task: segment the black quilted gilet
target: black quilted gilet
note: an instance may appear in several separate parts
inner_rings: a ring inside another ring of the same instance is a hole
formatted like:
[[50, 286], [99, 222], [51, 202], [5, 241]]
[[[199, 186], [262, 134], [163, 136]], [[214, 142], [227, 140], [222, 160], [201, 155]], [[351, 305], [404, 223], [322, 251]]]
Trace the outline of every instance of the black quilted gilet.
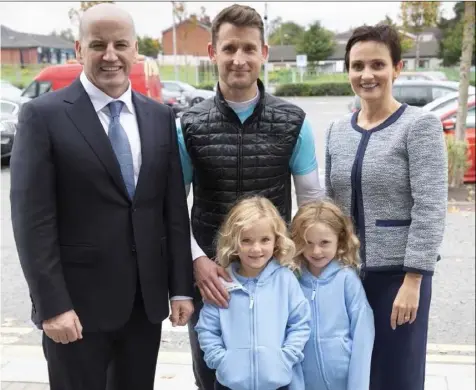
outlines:
[[229, 210], [238, 199], [254, 195], [263, 195], [273, 202], [285, 220], [290, 221], [292, 208], [290, 160], [306, 114], [298, 107], [283, 100], [265, 93], [263, 85], [259, 79], [260, 99], [252, 115], [242, 124], [234, 111], [229, 107], [219, 89], [216, 96], [192, 107], [180, 119], [186, 147], [194, 168], [193, 185], [192, 231], [197, 242], [210, 258], [215, 257], [215, 241], [217, 232]]

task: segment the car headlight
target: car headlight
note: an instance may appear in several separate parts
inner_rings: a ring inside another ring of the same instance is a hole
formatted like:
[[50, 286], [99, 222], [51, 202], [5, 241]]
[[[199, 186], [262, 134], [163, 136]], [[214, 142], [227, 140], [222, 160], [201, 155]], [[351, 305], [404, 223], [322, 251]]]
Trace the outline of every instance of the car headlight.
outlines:
[[3, 133], [10, 133], [14, 134], [16, 133], [17, 121], [13, 120], [3, 120], [1, 121], [0, 122], [0, 132]]

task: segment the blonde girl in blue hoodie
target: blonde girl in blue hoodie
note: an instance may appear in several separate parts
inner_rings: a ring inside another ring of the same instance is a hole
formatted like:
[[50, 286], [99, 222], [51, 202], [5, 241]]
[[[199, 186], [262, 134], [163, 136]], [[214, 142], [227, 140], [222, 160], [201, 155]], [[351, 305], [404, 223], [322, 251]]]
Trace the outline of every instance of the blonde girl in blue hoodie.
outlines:
[[205, 302], [196, 327], [200, 346], [204, 353], [204, 359], [209, 368], [216, 370], [215, 389], [248, 390], [275, 390], [279, 389], [304, 390], [304, 384], [301, 364], [304, 347], [310, 335], [310, 307], [291, 269], [295, 268], [293, 261], [295, 247], [288, 235], [285, 223], [272, 203], [264, 197], [253, 197], [240, 201], [232, 208], [219, 232], [217, 250], [217, 261], [229, 272], [232, 282], [222, 281], [230, 294], [229, 306], [225, 310]]
[[306, 204], [299, 209], [292, 222], [291, 236], [296, 246], [296, 261], [301, 267], [300, 283], [303, 291], [311, 306], [312, 315], [311, 336], [304, 350], [303, 371], [306, 390], [369, 390], [371, 358], [374, 340], [374, 317], [358, 274], [358, 261], [359, 241], [354, 233], [351, 220], [334, 204], [326, 201], [319, 201]]

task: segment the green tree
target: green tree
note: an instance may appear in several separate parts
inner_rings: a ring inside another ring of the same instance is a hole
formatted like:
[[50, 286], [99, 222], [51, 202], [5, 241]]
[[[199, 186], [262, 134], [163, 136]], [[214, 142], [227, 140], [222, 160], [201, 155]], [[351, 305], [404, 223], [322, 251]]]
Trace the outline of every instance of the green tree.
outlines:
[[146, 56], [156, 58], [161, 48], [160, 42], [156, 39], [146, 36], [142, 37], [137, 37], [139, 54], [142, 54]]
[[319, 21], [316, 21], [305, 31], [302, 37], [296, 46], [296, 52], [299, 54], [306, 54], [308, 61], [315, 65], [316, 62], [324, 60], [330, 56], [333, 52], [335, 47], [335, 43], [334, 34], [321, 26]]
[[439, 10], [441, 2], [435, 1], [402, 1], [401, 4], [401, 16], [400, 14], [404, 30], [415, 35], [415, 46], [416, 50], [415, 61], [415, 70], [418, 66], [420, 57], [420, 37], [425, 28], [433, 26], [436, 26], [439, 15]]
[[269, 45], [297, 45], [300, 41], [305, 31], [304, 27], [294, 22], [285, 22], [283, 23], [281, 18], [275, 18], [270, 24], [270, 31], [268, 41]]
[[[453, 66], [458, 64], [460, 60], [462, 51], [462, 45], [464, 25], [464, 10], [465, 2], [457, 2], [453, 9], [455, 13], [455, 18], [449, 19], [441, 18], [438, 26], [442, 30], [443, 38], [440, 42], [440, 49], [439, 56], [443, 61], [443, 66]], [[473, 53], [476, 53], [476, 40], [472, 39], [473, 49]], [[475, 58], [473, 54], [471, 63], [475, 65]]]

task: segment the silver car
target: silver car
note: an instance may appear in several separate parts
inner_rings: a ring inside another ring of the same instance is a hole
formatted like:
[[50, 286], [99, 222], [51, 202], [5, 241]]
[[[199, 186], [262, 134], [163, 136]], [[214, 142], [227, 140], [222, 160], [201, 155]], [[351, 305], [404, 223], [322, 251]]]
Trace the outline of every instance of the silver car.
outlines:
[[[401, 80], [397, 79], [393, 86], [393, 96], [398, 101], [413, 106], [422, 107], [441, 97], [459, 90], [459, 83], [454, 81], [441, 81], [419, 80]], [[349, 111], [354, 112], [361, 108], [360, 100], [359, 96], [355, 96], [349, 106]], [[474, 94], [475, 87], [469, 86], [468, 90], [469, 94]]]
[[192, 106], [204, 100], [215, 96], [215, 92], [207, 90], [199, 89], [194, 87], [189, 84], [179, 81], [171, 80], [162, 80], [161, 82], [164, 89], [169, 92], [173, 92], [181, 94], [189, 105]]

